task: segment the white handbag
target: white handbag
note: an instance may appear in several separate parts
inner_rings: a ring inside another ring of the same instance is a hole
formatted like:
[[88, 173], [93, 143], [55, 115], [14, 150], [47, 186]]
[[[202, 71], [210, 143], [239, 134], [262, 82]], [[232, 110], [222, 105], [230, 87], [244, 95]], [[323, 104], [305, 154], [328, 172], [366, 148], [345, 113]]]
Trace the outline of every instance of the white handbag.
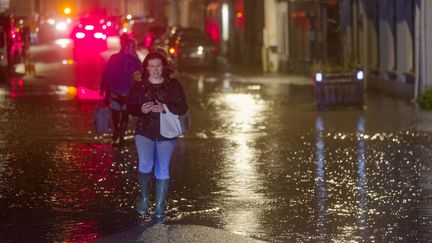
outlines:
[[180, 136], [185, 134], [189, 126], [190, 120], [188, 111], [184, 114], [179, 116], [169, 111], [168, 107], [164, 104], [163, 105], [164, 109], [165, 110], [160, 113], [160, 131], [161, 135], [167, 138], [172, 138]]

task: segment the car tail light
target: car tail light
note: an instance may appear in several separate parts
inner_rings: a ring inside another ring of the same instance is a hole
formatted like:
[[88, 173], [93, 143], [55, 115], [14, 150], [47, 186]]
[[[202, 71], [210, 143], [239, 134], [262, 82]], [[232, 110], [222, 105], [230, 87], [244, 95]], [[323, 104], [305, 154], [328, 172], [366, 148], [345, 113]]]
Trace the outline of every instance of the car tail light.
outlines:
[[16, 34], [14, 29], [11, 29], [9, 33], [10, 34], [10, 38], [14, 40], [16, 39]]
[[76, 38], [79, 39], [83, 39], [85, 37], [85, 33], [81, 32], [77, 32], [75, 35]]
[[150, 47], [150, 46], [152, 42], [152, 37], [150, 34], [146, 36], [145, 40], [144, 45], [146, 48]]

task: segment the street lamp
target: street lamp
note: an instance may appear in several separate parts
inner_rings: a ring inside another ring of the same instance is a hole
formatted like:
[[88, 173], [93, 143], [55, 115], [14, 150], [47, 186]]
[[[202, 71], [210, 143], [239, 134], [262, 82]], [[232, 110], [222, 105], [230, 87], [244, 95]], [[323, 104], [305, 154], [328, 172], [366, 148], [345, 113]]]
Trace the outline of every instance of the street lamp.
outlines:
[[63, 11], [65, 13], [63, 14], [70, 15], [71, 13], [72, 12], [70, 7], [65, 7]]

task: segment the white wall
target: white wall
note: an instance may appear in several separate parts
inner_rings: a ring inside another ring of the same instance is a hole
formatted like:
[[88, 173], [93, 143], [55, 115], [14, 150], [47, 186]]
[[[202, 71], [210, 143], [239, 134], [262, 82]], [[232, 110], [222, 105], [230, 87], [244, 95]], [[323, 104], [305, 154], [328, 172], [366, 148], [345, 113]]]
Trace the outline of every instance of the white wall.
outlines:
[[182, 26], [187, 27], [189, 26], [189, 1], [187, 0], [178, 0], [179, 2], [180, 15], [179, 22], [180, 20], [179, 24]]
[[364, 5], [359, 2], [361, 1], [358, 1], [358, 16], [356, 17], [358, 34], [359, 34], [359, 43], [357, 43], [358, 47], [359, 63], [364, 67], [369, 66], [367, 52], [368, 46], [369, 34], [366, 28], [367, 28], [367, 20]]
[[0, 0], [0, 12], [3, 12], [9, 8], [10, 2], [9, 0]]
[[262, 56], [263, 70], [266, 71], [273, 72], [277, 72], [279, 68], [279, 56], [277, 52], [273, 53], [268, 47], [277, 47], [277, 49], [280, 49], [280, 33], [278, 33], [279, 28], [279, 24], [277, 21], [279, 3], [278, 5], [274, 0], [264, 0], [264, 19], [263, 42]]
[[276, 22], [277, 36], [278, 44], [277, 42], [279, 59], [285, 61], [285, 62], [289, 60], [289, 39], [290, 35], [289, 30], [289, 21], [288, 4], [285, 2], [281, 2], [277, 4]]
[[394, 42], [391, 27], [388, 21], [383, 21], [381, 20], [379, 24], [380, 38], [380, 75], [384, 77], [386, 77], [387, 73], [387, 71], [391, 71], [395, 68], [394, 57], [395, 56], [394, 49]]
[[275, 0], [265, 0], [265, 5], [264, 3], [265, 11], [265, 26], [267, 34], [264, 39], [264, 45], [267, 46], [277, 46], [278, 42], [278, 25], [276, 17], [277, 16], [278, 8], [278, 4], [275, 3]]
[[12, 1], [14, 0], [10, 1], [10, 12], [17, 16], [31, 16], [34, 12], [34, 2], [33, 0], [19, 1]]
[[432, 1], [428, 0], [423, 0], [421, 3], [419, 21], [420, 19], [419, 27], [418, 31], [420, 32], [420, 40], [418, 66], [419, 79], [417, 80], [418, 84], [417, 85], [419, 93], [420, 94], [426, 90], [432, 88], [432, 25], [429, 23], [432, 23]]
[[[397, 23], [397, 51], [398, 49], [397, 56], [397, 72], [398, 76], [401, 81], [405, 81], [405, 73], [411, 71], [413, 67], [413, 55], [414, 51], [412, 45], [413, 40], [409, 30], [408, 21], [402, 21]], [[400, 11], [404, 18], [408, 18], [409, 14], [410, 9], [401, 9]]]
[[368, 19], [370, 20], [365, 19], [366, 23], [364, 23], [366, 27], [367, 31], [367, 35], [366, 39], [368, 52], [367, 50], [367, 64], [365, 68], [367, 69], [367, 72], [378, 67], [378, 50], [379, 52], [378, 45], [378, 37], [377, 33], [375, 29], [375, 20], [373, 19]]

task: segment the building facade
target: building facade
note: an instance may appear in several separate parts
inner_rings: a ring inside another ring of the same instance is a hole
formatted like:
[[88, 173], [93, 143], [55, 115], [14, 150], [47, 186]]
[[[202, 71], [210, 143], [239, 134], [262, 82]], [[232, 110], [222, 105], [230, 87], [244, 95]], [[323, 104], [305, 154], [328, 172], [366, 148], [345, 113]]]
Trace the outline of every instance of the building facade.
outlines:
[[308, 73], [312, 65], [318, 62], [348, 66], [353, 65], [363, 67], [367, 75], [367, 86], [401, 96], [415, 98], [426, 90], [432, 88], [432, 50], [432, 25], [427, 23], [432, 23], [432, 1], [428, 0], [330, 0], [326, 1], [316, 0], [305, 1], [281, 0], [264, 0], [264, 12], [262, 64], [264, 71], [275, 72], [297, 72]]
[[368, 76], [368, 86], [394, 94], [411, 98], [415, 98], [426, 90], [432, 88], [432, 81], [429, 77], [432, 73], [432, 28], [430, 24], [432, 20], [432, 2], [427, 0], [340, 0], [341, 10], [350, 13], [348, 19], [341, 19], [345, 29], [342, 36], [346, 45], [343, 51], [346, 60], [353, 60], [364, 68]]
[[11, 12], [22, 15], [60, 11], [59, 7], [69, 2], [74, 5], [77, 12], [93, 7], [105, 8], [109, 13], [123, 15], [127, 13], [154, 18], [169, 25], [180, 25], [186, 27], [195, 27], [207, 31], [215, 42], [220, 44], [221, 54], [235, 62], [256, 65], [266, 72], [296, 72], [305, 73], [310, 72], [310, 67], [316, 63], [338, 63], [344, 65], [353, 64], [363, 67], [367, 75], [367, 86], [388, 91], [396, 94], [414, 98], [426, 90], [432, 88], [432, 46], [432, 24], [432, 0], [270, 0], [100, 0], [96, 1], [40, 0], [1, 1], [2, 6], [9, 5]]

